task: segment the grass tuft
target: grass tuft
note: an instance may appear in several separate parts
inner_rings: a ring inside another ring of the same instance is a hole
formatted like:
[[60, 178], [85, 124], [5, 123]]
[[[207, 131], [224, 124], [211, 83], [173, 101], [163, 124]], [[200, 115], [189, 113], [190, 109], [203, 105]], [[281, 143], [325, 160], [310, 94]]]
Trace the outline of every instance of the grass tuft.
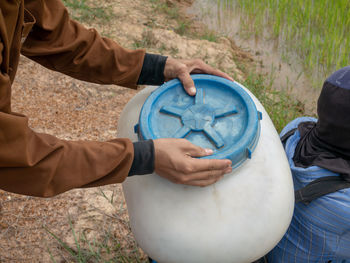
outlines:
[[141, 40], [137, 39], [135, 39], [133, 44], [134, 48], [155, 48], [158, 42], [158, 41], [154, 34], [152, 30], [148, 29], [146, 30], [144, 30], [144, 32], [142, 34]]
[[[102, 263], [100, 262], [109, 263], [115, 262], [126, 263], [140, 263], [145, 261], [141, 259], [141, 255], [136, 246], [130, 251], [123, 247], [117, 238], [108, 230], [104, 231], [99, 239], [100, 240], [93, 239], [92, 241], [88, 239], [85, 232], [77, 233], [74, 228], [71, 220], [69, 217], [69, 224], [74, 241], [74, 245], [73, 247], [64, 241], [56, 234], [45, 226], [43, 227], [49, 235], [55, 239], [62, 250], [66, 252], [64, 257], [67, 262], [90, 263]], [[50, 250], [49, 250], [51, 261], [55, 263], [55, 259]]]
[[109, 21], [112, 15], [112, 11], [109, 8], [97, 7], [92, 3], [87, 2], [87, 0], [63, 0], [63, 4], [64, 3], [66, 7], [68, 7], [71, 12], [71, 14], [72, 18], [82, 23], [89, 23], [98, 18], [99, 22], [105, 23]]
[[201, 38], [199, 39], [209, 40], [207, 41], [213, 42], [217, 42], [218, 40], [218, 34], [216, 32], [209, 30], [205, 30], [199, 37]]

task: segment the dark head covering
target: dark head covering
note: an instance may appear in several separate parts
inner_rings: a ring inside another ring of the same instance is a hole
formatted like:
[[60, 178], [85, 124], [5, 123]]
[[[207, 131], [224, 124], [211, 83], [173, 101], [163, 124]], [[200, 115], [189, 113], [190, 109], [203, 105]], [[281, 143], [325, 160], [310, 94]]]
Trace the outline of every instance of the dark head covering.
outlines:
[[350, 181], [350, 66], [338, 70], [334, 73], [325, 81], [319, 98], [317, 107], [318, 119], [317, 123], [311, 122], [306, 122], [299, 124], [298, 129], [300, 133], [300, 140], [296, 148], [293, 159], [295, 166], [304, 168], [315, 165], [339, 174], [348, 181]]

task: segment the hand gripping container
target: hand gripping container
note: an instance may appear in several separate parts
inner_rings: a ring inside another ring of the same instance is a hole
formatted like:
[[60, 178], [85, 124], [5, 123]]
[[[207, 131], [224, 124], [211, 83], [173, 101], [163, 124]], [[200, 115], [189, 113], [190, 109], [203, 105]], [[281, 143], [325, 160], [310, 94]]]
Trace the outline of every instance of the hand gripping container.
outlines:
[[148, 255], [159, 263], [252, 262], [269, 252], [283, 236], [290, 223], [294, 206], [294, 192], [291, 174], [288, 162], [278, 135], [267, 113], [256, 97], [240, 84], [216, 76], [206, 75], [192, 75], [197, 91], [196, 96], [192, 97], [186, 94], [181, 83], [177, 80], [170, 81], [160, 87], [147, 87], [138, 93], [125, 107], [118, 122], [118, 137], [126, 137], [134, 141], [147, 139], [168, 138], [185, 138], [199, 146], [213, 149], [214, 154], [203, 158], [232, 159], [233, 171], [215, 184], [207, 187], [197, 187], [175, 184], [154, 174], [129, 177], [122, 185], [128, 209], [132, 231], [138, 244]]

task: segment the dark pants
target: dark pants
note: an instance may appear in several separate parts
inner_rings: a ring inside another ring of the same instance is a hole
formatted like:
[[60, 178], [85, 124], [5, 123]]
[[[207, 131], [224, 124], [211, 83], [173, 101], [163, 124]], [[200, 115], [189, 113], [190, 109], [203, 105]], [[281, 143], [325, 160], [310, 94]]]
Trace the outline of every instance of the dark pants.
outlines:
[[252, 262], [253, 263], [268, 263], [267, 259], [265, 256], [256, 261]]

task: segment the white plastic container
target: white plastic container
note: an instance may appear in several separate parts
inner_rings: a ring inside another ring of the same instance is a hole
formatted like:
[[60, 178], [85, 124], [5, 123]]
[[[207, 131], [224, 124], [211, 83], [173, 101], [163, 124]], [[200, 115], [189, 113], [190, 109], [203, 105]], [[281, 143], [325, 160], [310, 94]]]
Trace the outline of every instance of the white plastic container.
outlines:
[[[130, 219], [132, 231], [139, 246], [153, 259], [160, 263], [173, 263], [252, 262], [269, 252], [279, 241], [286, 231], [291, 221], [294, 205], [294, 192], [291, 174], [288, 162], [278, 135], [268, 115], [259, 101], [242, 85], [234, 83], [247, 93], [253, 100], [258, 111], [262, 113], [262, 119], [260, 123], [260, 134], [255, 149], [251, 154], [251, 159], [246, 160], [216, 184], [202, 188], [175, 184], [154, 174], [130, 177], [123, 183], [123, 187]], [[139, 123], [140, 111], [147, 98], [157, 87], [147, 87], [138, 93], [125, 107], [118, 122], [118, 137], [127, 137], [134, 141], [139, 141], [138, 135], [134, 131], [135, 125]], [[230, 85], [228, 81], [224, 80], [225, 84]]]

